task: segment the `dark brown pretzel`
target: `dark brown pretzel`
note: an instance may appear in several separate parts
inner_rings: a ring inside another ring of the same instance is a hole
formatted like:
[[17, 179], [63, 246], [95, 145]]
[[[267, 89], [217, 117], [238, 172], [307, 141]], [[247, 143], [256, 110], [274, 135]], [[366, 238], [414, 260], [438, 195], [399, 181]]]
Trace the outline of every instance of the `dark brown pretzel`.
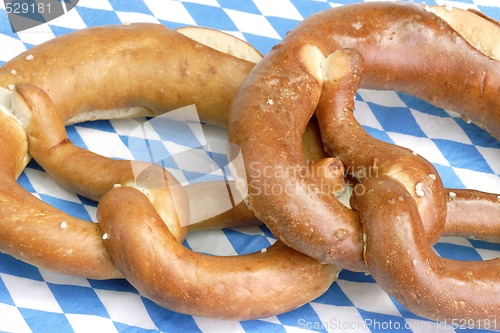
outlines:
[[[351, 47], [359, 51], [364, 59], [364, 68], [360, 83], [362, 87], [402, 90], [433, 102], [462, 112], [465, 116], [482, 124], [496, 136], [499, 124], [498, 104], [499, 76], [494, 74], [500, 72], [500, 62], [472, 46], [444, 21], [425, 7], [411, 4], [371, 3], [340, 7], [319, 13], [304, 21], [262, 60], [247, 78], [232, 104], [229, 125], [230, 142], [240, 147], [245, 159], [247, 175], [237, 175], [248, 180], [249, 192], [248, 204], [257, 216], [289, 245], [324, 262], [335, 263], [354, 270], [364, 270], [358, 220], [355, 212], [350, 211], [327, 194], [308, 190], [318, 181], [304, 171], [306, 160], [301, 149], [302, 136], [320, 98], [323, 80], [321, 70], [324, 58], [338, 49]], [[430, 232], [435, 225], [435, 232], [428, 235], [434, 240], [444, 224], [445, 195], [437, 187], [430, 200], [429, 189], [435, 177], [434, 186], [440, 187], [437, 174], [429, 164], [422, 172], [430, 176], [420, 185], [413, 178], [413, 194], [417, 196], [421, 185], [426, 192], [419, 201], [429, 200], [432, 206], [429, 218], [436, 219], [435, 223], [424, 222]], [[264, 177], [278, 170], [290, 170], [291, 177]], [[372, 159], [362, 165], [366, 168], [385, 161]], [[273, 194], [270, 190], [274, 187], [295, 190]], [[424, 64], [427, 76], [420, 75]]]
[[[413, 255], [418, 256], [417, 263], [424, 261], [433, 243], [441, 235], [446, 219], [446, 196], [439, 177], [432, 165], [410, 151], [375, 140], [364, 131], [352, 115], [354, 96], [359, 83], [362, 87], [398, 90], [413, 94], [441, 106], [460, 111], [467, 117], [478, 122], [498, 137], [500, 126], [499, 116], [500, 62], [487, 52], [492, 45], [480, 43], [481, 48], [470, 44], [460, 33], [434, 13], [441, 10], [412, 4], [372, 3], [347, 6], [322, 12], [307, 19], [268, 54], [249, 75], [233, 102], [229, 120], [230, 141], [240, 147], [245, 160], [246, 174], [236, 175], [247, 180], [249, 208], [286, 244], [324, 262], [355, 270], [364, 270], [364, 255], [371, 238], [376, 242], [383, 237], [387, 245], [398, 237], [399, 250], [405, 251], [403, 231], [374, 236], [376, 227], [364, 234], [359, 224], [359, 215], [365, 225], [371, 225], [371, 212], [376, 213], [374, 225], [383, 224], [383, 218], [391, 218], [390, 225], [408, 231], [410, 227], [402, 224], [406, 222], [421, 229], [418, 239], [407, 240]], [[459, 284], [466, 281], [463, 276], [457, 276], [453, 270], [439, 273], [439, 259], [428, 257], [435, 265], [427, 271], [442, 290], [435, 294], [435, 306], [428, 310], [422, 308], [431, 306], [433, 295], [425, 295], [427, 301], [418, 303], [428, 290], [418, 284], [415, 270], [404, 274], [413, 267], [406, 264], [406, 254], [398, 271], [398, 250], [387, 252], [378, 244], [370, 244], [371, 261], [367, 267], [381, 270], [376, 279], [387, 279], [386, 290], [416, 312], [434, 319], [465, 318], [469, 319], [496, 318], [500, 315], [500, 298], [494, 290], [500, 290], [500, 267], [497, 261], [474, 264], [451, 264], [455, 270], [468, 268], [472, 275], [467, 290], [481, 296], [470, 296], [457, 292], [456, 303], [444, 302], [442, 295], [454, 293]], [[360, 212], [347, 209], [329, 193], [319, 190], [318, 179], [303, 171], [306, 161], [301, 149], [301, 139], [307, 124], [315, 111], [326, 150], [341, 160], [361, 183], [362, 193], [357, 194], [353, 203]], [[381, 185], [374, 189], [376, 181], [388, 179], [404, 189], [391, 197], [380, 195], [385, 201], [374, 199]], [[397, 211], [410, 197], [413, 202], [412, 215]], [[489, 28], [490, 21], [468, 11], [471, 20], [481, 20]], [[389, 272], [380, 268], [389, 257], [394, 258]], [[418, 296], [414, 302], [408, 301], [407, 296], [413, 289]], [[281, 170], [289, 170], [288, 176], [283, 178]], [[498, 25], [494, 23], [495, 33], [499, 33]], [[366, 191], [374, 194], [365, 199]], [[474, 280], [482, 287], [474, 288]], [[486, 302], [475, 301], [482, 297]], [[448, 278], [456, 281], [447, 283]]]

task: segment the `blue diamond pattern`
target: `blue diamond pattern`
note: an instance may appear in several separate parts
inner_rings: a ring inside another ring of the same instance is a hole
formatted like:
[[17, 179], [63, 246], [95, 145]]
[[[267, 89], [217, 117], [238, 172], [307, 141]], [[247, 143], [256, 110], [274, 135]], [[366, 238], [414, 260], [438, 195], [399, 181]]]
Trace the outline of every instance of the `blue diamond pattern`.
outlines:
[[192, 3], [185, 2], [184, 5], [190, 12], [196, 23], [200, 26], [209, 26], [219, 30], [228, 31], [233, 31], [237, 30], [237, 29], [233, 22], [225, 12], [222, 8], [209, 6], [204, 6]]
[[60, 332], [69, 332], [73, 330], [68, 320], [64, 314], [60, 313], [47, 312], [29, 309], [22, 309], [21, 307], [20, 311], [27, 323], [29, 325], [33, 332], [47, 333]]

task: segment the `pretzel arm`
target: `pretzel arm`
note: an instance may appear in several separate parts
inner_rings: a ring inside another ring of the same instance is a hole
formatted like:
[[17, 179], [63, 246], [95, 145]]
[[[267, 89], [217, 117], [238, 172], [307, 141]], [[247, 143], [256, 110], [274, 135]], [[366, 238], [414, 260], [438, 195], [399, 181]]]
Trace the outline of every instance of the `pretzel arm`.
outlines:
[[[29, 83], [39, 87], [51, 97], [64, 123], [69, 124], [98, 119], [116, 119], [143, 116], [153, 116], [188, 105], [196, 104], [201, 120], [213, 124], [225, 126], [229, 104], [241, 83], [260, 57], [255, 55], [249, 60], [242, 59], [198, 42], [160, 24], [138, 23], [129, 25], [104, 26], [84, 29], [55, 38], [27, 50], [0, 67], [0, 87], [7, 89], [12, 88], [18, 83]], [[237, 39], [221, 32], [215, 32], [220, 36], [213, 39], [221, 41], [220, 49]], [[241, 49], [256, 52], [250, 45], [233, 48], [235, 54]]]
[[[121, 277], [121, 274], [111, 260], [101, 238], [102, 234], [98, 225], [71, 216], [43, 202], [23, 189], [16, 181], [17, 176], [24, 167], [27, 148], [26, 135], [19, 123], [10, 117], [0, 112], [0, 119], [2, 126], [0, 133], [0, 146], [2, 153], [0, 157], [0, 209], [1, 228], [0, 239], [0, 251], [11, 255], [18, 259], [55, 271], [66, 274], [84, 276], [96, 279], [105, 279]], [[67, 242], [68, 237], [77, 241]]]
[[442, 236], [450, 235], [459, 236], [499, 243], [500, 241], [500, 229], [497, 222], [500, 221], [500, 200], [498, 194], [487, 193], [473, 190], [455, 189], [446, 189], [447, 195], [447, 221], [444, 227]]
[[[187, 231], [180, 226], [188, 223], [166, 218], [175, 207], [167, 204], [171, 195], [170, 191], [164, 186], [164, 177], [171, 178], [169, 174], [164, 173], [161, 167], [147, 163], [143, 163], [134, 161], [112, 160], [76, 146], [69, 140], [63, 123], [50, 97], [41, 89], [29, 84], [18, 84], [14, 95], [13, 114], [19, 118], [24, 124], [28, 138], [30, 155], [53, 177], [67, 187], [91, 199], [97, 200], [114, 186], [121, 185], [142, 186], [139, 175], [146, 175], [159, 180], [155, 186], [148, 184], [143, 188], [152, 188], [149, 193], [156, 208], [167, 222], [176, 221], [168, 226], [178, 240], [183, 240]], [[182, 219], [189, 218], [183, 215]]]
[[[142, 293], [163, 306], [181, 313], [228, 319], [239, 319], [260, 318], [288, 311], [306, 303], [322, 294], [337, 276], [339, 269], [330, 265], [319, 265], [317, 261], [289, 248], [278, 242], [265, 251], [247, 255], [230, 257], [221, 257], [199, 254], [189, 250], [175, 240], [145, 196], [133, 188], [124, 187], [110, 190], [100, 201], [98, 211], [98, 218], [103, 229], [109, 236], [105, 243], [113, 259], [128, 280]], [[136, 248], [136, 244], [151, 244], [139, 252]]]

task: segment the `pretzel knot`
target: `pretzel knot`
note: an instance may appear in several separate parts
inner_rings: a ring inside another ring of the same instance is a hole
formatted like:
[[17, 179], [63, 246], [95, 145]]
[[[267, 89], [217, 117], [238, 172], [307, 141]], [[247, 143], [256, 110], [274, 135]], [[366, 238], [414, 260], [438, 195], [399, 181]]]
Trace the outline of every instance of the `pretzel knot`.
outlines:
[[[416, 314], [438, 320], [497, 318], [500, 314], [500, 259], [481, 262], [463, 263], [437, 257], [431, 247], [445, 230], [448, 199], [438, 174], [431, 164], [409, 150], [376, 140], [365, 132], [353, 116], [355, 94], [359, 86], [408, 92], [439, 105], [453, 108], [472, 118], [488, 116], [493, 120], [486, 125], [498, 136], [498, 100], [499, 80], [500, 63], [480, 48], [461, 41], [460, 33], [437, 15], [441, 9], [405, 4], [372, 3], [348, 6], [320, 13], [304, 21], [265, 57], [248, 76], [232, 104], [229, 122], [229, 140], [240, 147], [246, 164], [247, 173], [238, 175], [250, 193], [247, 202], [254, 213], [286, 244], [326, 263], [334, 263], [344, 268], [368, 271], [385, 290]], [[346, 169], [360, 182], [351, 201], [354, 211], [347, 208], [326, 191], [321, 191], [321, 175], [303, 172], [306, 161], [301, 148], [301, 137], [314, 112], [326, 151], [343, 162]], [[498, 79], [477, 82], [469, 75], [479, 72]], [[498, 232], [498, 218], [488, 222]], [[475, 14], [459, 12], [474, 20]], [[280, 170], [291, 170], [285, 177]], [[256, 127], [262, 129], [258, 134], [252, 130]], [[292, 190], [274, 191], [275, 187]], [[496, 24], [493, 31], [499, 32]]]

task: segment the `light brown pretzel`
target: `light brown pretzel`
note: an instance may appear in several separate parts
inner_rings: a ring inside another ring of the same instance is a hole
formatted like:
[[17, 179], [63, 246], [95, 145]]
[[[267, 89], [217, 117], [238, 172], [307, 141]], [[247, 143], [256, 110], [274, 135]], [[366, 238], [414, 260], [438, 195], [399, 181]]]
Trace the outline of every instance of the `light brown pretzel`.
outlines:
[[[0, 94], [4, 112], [10, 113], [12, 91], [17, 83], [24, 82], [36, 85], [49, 93], [56, 106], [59, 117], [66, 123], [103, 118], [131, 117], [141, 115], [154, 115], [196, 102], [200, 116], [205, 122], [224, 125], [228, 105], [239, 86], [254, 63], [232, 56], [196, 42], [177, 32], [156, 24], [134, 24], [127, 26], [116, 26], [89, 28], [48, 41], [21, 54], [0, 68]], [[22, 189], [15, 180], [29, 160], [26, 138], [15, 121], [6, 117], [6, 130], [1, 133], [2, 150], [7, 152], [1, 155], [2, 171], [1, 214], [3, 231], [0, 243], [0, 250], [30, 263], [66, 274], [80, 275], [97, 279], [121, 277], [101, 241], [102, 234], [97, 226], [67, 215], [40, 201]], [[107, 190], [120, 181], [116, 176], [130, 179], [130, 173], [108, 173]], [[95, 198], [104, 194], [107, 188], [89, 184], [93, 192], [85, 191], [86, 195]], [[68, 242], [61, 235], [80, 240], [75, 242]], [[215, 62], [225, 70], [214, 67]], [[129, 82], [120, 86], [115, 82]], [[127, 164], [118, 168], [127, 169]]]
[[[246, 174], [236, 174], [237, 181], [247, 187], [249, 208], [286, 244], [324, 262], [355, 270], [364, 270], [364, 252], [370, 242], [360, 228], [358, 214], [362, 215], [364, 221], [370, 221], [372, 209], [376, 206], [380, 216], [393, 219], [394, 228], [411, 218], [399, 218], [398, 201], [406, 202], [411, 198], [418, 221], [411, 214], [412, 226], [418, 224], [421, 231], [416, 248], [427, 254], [444, 227], [447, 199], [438, 174], [430, 164], [410, 151], [377, 141], [367, 135], [352, 115], [354, 95], [359, 83], [362, 87], [398, 90], [416, 95], [437, 105], [462, 112], [466, 117], [478, 122], [495, 136], [500, 137], [500, 116], [498, 112], [500, 84], [500, 64], [495, 55], [487, 52], [494, 46], [480, 39], [486, 32], [474, 35], [476, 44], [471, 45], [460, 33], [434, 13], [442, 10], [413, 4], [371, 3], [341, 7], [320, 13], [305, 20], [265, 57], [248, 76], [232, 104], [229, 122], [229, 140], [240, 147], [245, 161]], [[468, 269], [474, 277], [466, 289], [484, 297], [484, 302], [474, 301], [476, 297], [457, 292], [457, 304], [444, 302], [441, 295], [453, 293], [459, 284], [468, 281], [451, 271], [439, 272], [441, 265], [435, 264], [429, 273], [442, 290], [434, 295], [436, 304], [432, 305], [433, 294], [426, 295], [428, 301], [419, 303], [425, 292], [433, 290], [421, 287], [416, 280], [416, 271], [404, 261], [399, 271], [393, 270], [398, 264], [397, 249], [385, 254], [383, 246], [371, 243], [372, 252], [379, 251], [367, 268], [383, 266], [382, 259], [394, 258], [391, 270], [375, 277], [382, 280], [391, 275], [384, 287], [414, 311], [435, 319], [465, 318], [469, 319], [498, 318], [500, 306], [498, 294], [494, 290], [500, 290], [500, 267], [498, 261], [473, 264]], [[360, 212], [347, 209], [329, 193], [320, 191], [317, 179], [303, 171], [305, 162], [301, 149], [301, 140], [305, 127], [315, 111], [326, 150], [341, 160], [369, 192], [376, 179], [390, 179], [404, 189], [405, 196], [398, 195], [384, 201], [375, 201], [376, 193], [359, 205], [360, 195], [355, 196], [354, 205]], [[481, 21], [490, 33], [500, 33], [498, 24], [469, 12], [470, 22]], [[381, 233], [375, 241], [385, 236], [386, 245], [401, 233]], [[413, 303], [403, 296], [411, 293], [413, 285], [418, 296]], [[281, 177], [282, 170], [289, 170], [288, 177]], [[469, 267], [465, 264], [453, 265], [456, 269]], [[382, 218], [376, 217], [375, 225], [382, 223]], [[492, 221], [493, 227], [498, 229], [498, 221]], [[482, 287], [474, 289], [474, 280]], [[257, 134], [251, 129], [256, 127], [261, 129]], [[417, 259], [425, 261], [424, 254]], [[435, 263], [440, 260], [428, 257]], [[400, 279], [394, 284], [395, 275]], [[402, 238], [400, 250], [404, 250]], [[457, 280], [447, 283], [448, 278]], [[437, 314], [430, 315], [434, 308]]]
[[[12, 90], [11, 102], [13, 118], [6, 118], [19, 135], [7, 135], [20, 157], [26, 156], [26, 135], [29, 154], [50, 174], [64, 185], [96, 201], [115, 187], [123, 185], [123, 189], [113, 191], [103, 203], [104, 209], [98, 208], [98, 218], [102, 220], [103, 231], [96, 225], [67, 216], [35, 199], [27, 203], [25, 199], [31, 195], [19, 189], [19, 196], [24, 202], [25, 217], [13, 211], [1, 218], [16, 222], [17, 226], [6, 225], [6, 232], [1, 239], [8, 252], [19, 258], [56, 271], [96, 278], [113, 278], [124, 276], [143, 293], [158, 303], [180, 312], [224, 319], [250, 319], [270, 316], [297, 308], [322, 294], [338, 275], [339, 269], [333, 265], [322, 265], [317, 261], [278, 242], [265, 251], [241, 257], [215, 257], [193, 253], [180, 244], [184, 238], [189, 220], [189, 203], [183, 189], [170, 174], [157, 165], [140, 162], [111, 160], [75, 146], [68, 139], [63, 120], [69, 111], [58, 111], [49, 96], [38, 87], [25, 83], [19, 83]], [[131, 232], [142, 239], [121, 244], [122, 231]], [[175, 33], [173, 38], [205, 50], [202, 46]], [[152, 256], [137, 246], [141, 244], [154, 244]], [[3, 205], [14, 203], [17, 196], [5, 193]], [[228, 222], [216, 217], [212, 224], [223, 227]], [[44, 233], [60, 240], [54, 244], [47, 242]], [[123, 254], [127, 256], [134, 252], [138, 255], [124, 263]], [[5, 174], [11, 184], [16, 182], [12, 172]], [[177, 95], [188, 101], [191, 97], [178, 90]], [[235, 296], [232, 302], [227, 302], [229, 288]], [[38, 49], [36, 55], [43, 59], [46, 51]], [[25, 161], [12, 165], [15, 169], [22, 168]], [[120, 192], [128, 193], [125, 201], [121, 200]], [[199, 186], [192, 185], [190, 191], [200, 191]], [[147, 239], [152, 233], [162, 239]], [[111, 258], [103, 244], [104, 240], [111, 252]], [[16, 159], [7, 155], [6, 164]], [[144, 231], [135, 232], [134, 223]], [[14, 234], [16, 239], [4, 237], [10, 233]], [[199, 75], [209, 75], [195, 68]], [[95, 40], [94, 34], [83, 36]], [[271, 297], [273, 303], [263, 307]], [[145, 223], [154, 215], [152, 224]], [[73, 44], [83, 39], [77, 36]], [[132, 224], [123, 223], [124, 217]], [[138, 206], [129, 203], [135, 199]], [[201, 223], [202, 228], [212, 225]], [[153, 261], [156, 270], [150, 269]], [[169, 278], [173, 278], [176, 284], [172, 284]], [[22, 134], [21, 125], [27, 133]], [[108, 107], [119, 107], [111, 103]], [[213, 185], [205, 184], [204, 189]], [[106, 205], [111, 200], [113, 205]], [[81, 117], [77, 112], [72, 114]]]

